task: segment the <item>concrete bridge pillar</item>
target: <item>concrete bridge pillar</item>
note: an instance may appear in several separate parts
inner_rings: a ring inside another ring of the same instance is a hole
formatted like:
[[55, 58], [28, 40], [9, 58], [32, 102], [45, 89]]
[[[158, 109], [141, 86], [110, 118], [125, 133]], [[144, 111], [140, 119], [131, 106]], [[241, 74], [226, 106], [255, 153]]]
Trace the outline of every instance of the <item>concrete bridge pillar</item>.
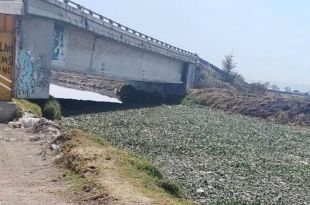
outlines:
[[120, 97], [124, 102], [129, 101], [129, 102], [134, 101], [132, 102], [141, 101], [150, 101], [155, 100], [162, 102], [171, 102], [173, 103], [178, 102], [186, 95], [186, 91], [193, 88], [195, 83], [196, 71], [196, 64], [184, 63], [182, 71], [182, 82], [177, 84], [175, 83], [158, 83], [154, 82], [132, 81], [126, 81], [126, 86], [132, 87], [132, 89], [127, 89], [124, 93], [120, 93]]
[[49, 97], [49, 89], [51, 68], [52, 56], [53, 35], [54, 29], [54, 22], [51, 20], [39, 18], [32, 16], [17, 17], [16, 28], [16, 50], [15, 57], [16, 55], [15, 66], [15, 92], [14, 94], [16, 98], [27, 98], [34, 99], [39, 98], [43, 99]]
[[190, 89], [194, 88], [195, 84], [196, 70], [197, 69], [195, 64], [189, 63], [187, 66], [187, 74], [185, 78], [187, 79], [183, 81], [186, 85], [186, 91]]

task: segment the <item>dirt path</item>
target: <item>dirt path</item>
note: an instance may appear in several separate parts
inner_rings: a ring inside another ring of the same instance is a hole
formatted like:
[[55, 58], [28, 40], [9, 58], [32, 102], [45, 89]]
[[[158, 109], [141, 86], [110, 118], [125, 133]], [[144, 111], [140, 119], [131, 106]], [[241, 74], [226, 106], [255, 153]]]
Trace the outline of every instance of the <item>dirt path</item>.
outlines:
[[65, 205], [70, 204], [60, 197], [61, 194], [68, 186], [62, 182], [60, 177], [61, 173], [55, 168], [50, 160], [43, 161], [42, 157], [38, 154], [40, 149], [40, 145], [30, 141], [31, 135], [25, 131], [21, 130], [11, 129], [4, 125], [0, 125], [0, 205], [15, 205], [19, 204], [28, 205]]

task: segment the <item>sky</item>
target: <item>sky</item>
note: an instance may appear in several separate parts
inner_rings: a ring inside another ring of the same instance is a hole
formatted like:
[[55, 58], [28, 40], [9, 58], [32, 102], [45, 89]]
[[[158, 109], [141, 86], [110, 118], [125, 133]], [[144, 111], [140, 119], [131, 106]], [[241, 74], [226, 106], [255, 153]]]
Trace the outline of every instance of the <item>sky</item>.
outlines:
[[224, 56], [233, 53], [238, 71], [245, 77], [248, 82], [268, 82], [279, 85], [282, 89], [286, 86], [303, 91], [310, 91], [310, 0], [304, 0], [218, 0], [74, 0], [78, 3], [120, 23], [146, 34], [189, 51], [196, 53], [206, 60], [220, 67]]

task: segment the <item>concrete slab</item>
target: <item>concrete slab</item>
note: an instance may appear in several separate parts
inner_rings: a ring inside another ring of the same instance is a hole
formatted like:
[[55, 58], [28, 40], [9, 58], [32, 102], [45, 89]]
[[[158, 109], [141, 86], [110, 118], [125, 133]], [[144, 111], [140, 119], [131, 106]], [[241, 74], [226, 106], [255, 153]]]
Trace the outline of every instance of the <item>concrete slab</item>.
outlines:
[[0, 13], [4, 14], [19, 15], [23, 15], [24, 13], [24, 5], [23, 0], [0, 0]]
[[15, 115], [16, 109], [16, 104], [11, 102], [0, 102], [0, 123], [7, 122], [13, 119]]

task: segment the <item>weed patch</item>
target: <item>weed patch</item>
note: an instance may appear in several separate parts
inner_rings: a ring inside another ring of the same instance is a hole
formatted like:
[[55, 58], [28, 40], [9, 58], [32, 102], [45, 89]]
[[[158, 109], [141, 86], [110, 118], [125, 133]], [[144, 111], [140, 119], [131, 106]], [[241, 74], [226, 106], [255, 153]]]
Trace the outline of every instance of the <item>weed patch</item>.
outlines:
[[43, 108], [43, 116], [48, 119], [53, 120], [60, 120], [61, 118], [61, 109], [60, 105], [56, 99], [52, 98], [48, 99]]
[[151, 164], [144, 159], [140, 159], [136, 165], [139, 170], [144, 171], [151, 176], [156, 178], [161, 179], [163, 178], [163, 176], [159, 170]]
[[13, 99], [13, 102], [16, 103], [17, 107], [16, 117], [17, 119], [22, 117], [26, 112], [34, 115], [34, 116], [39, 118], [42, 117], [42, 112], [40, 106], [34, 103], [32, 103], [26, 100], [20, 99]]
[[160, 186], [169, 193], [174, 196], [178, 198], [180, 198], [184, 197], [184, 195], [181, 190], [180, 186], [178, 185], [174, 182], [170, 180], [163, 180], [159, 182], [159, 186]]

